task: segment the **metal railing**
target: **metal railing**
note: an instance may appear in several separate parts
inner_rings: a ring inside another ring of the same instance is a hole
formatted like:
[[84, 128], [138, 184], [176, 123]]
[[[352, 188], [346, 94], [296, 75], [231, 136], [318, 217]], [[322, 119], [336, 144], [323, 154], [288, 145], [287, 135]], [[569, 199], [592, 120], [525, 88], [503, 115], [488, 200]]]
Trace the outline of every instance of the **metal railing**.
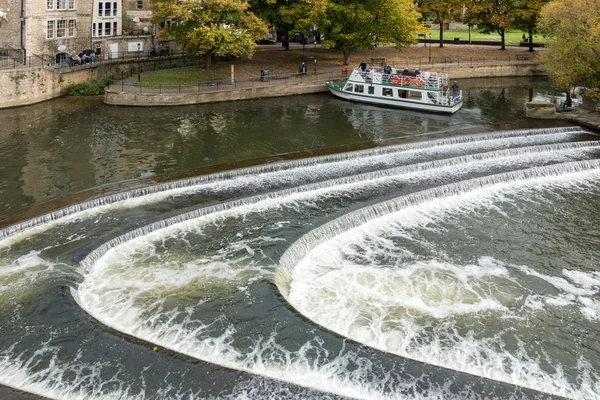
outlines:
[[54, 56], [45, 54], [41, 55], [31, 55], [25, 58], [24, 63], [22, 59], [13, 57], [9, 57], [2, 60], [0, 57], [0, 69], [34, 68], [39, 67], [51, 67], [59, 72], [68, 71], [94, 64], [129, 62], [142, 62], [166, 60], [167, 65], [171, 61], [179, 59], [199, 59], [193, 56], [189, 52], [173, 50], [169, 50], [168, 54], [164, 53], [160, 56], [158, 48], [152, 55], [150, 50], [137, 51], [131, 52], [111, 52], [95, 55], [92, 63], [92, 58], [89, 58], [82, 62], [78, 62], [75, 58], [68, 58], [58, 64]]
[[134, 75], [134, 80], [128, 81], [127, 77], [123, 74], [120, 80], [111, 80], [110, 89], [123, 92], [151, 93], [155, 94], [170, 93], [199, 93], [257, 87], [266, 87], [290, 84], [315, 83], [322, 83], [328, 80], [336, 80], [344, 77], [339, 73], [327, 72], [323, 73], [289, 74], [281, 74], [276, 78], [270, 74], [261, 76], [231, 80], [219, 80], [209, 79], [193, 83], [177, 84], [154, 84], [136, 80]]

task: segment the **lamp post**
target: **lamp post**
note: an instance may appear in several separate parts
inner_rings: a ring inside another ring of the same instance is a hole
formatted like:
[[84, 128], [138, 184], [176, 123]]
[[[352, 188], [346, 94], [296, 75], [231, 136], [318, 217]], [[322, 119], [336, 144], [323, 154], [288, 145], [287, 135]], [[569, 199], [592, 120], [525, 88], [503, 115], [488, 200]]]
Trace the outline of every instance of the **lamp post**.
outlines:
[[432, 61], [431, 51], [432, 41], [432, 34], [430, 31], [429, 36], [429, 61], [430, 65]]
[[314, 53], [313, 57], [314, 63], [314, 72], [316, 75], [317, 70], [316, 57], [316, 48], [317, 40], [316, 33], [314, 33]]
[[141, 72], [140, 57], [141, 43], [138, 42], [137, 45], [137, 49], [138, 49], [137, 53], [138, 63], [138, 81], [141, 81]]

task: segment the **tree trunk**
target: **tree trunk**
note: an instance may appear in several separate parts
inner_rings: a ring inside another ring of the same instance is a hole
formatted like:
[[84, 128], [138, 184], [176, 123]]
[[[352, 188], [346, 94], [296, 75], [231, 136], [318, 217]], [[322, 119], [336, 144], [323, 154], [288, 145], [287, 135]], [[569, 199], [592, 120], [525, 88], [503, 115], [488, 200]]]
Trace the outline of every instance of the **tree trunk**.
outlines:
[[469, 44], [471, 44], [471, 30], [472, 26], [470, 25], [468, 25], [468, 30]]
[[350, 52], [343, 52], [343, 54], [344, 60], [343, 65], [349, 65], [349, 60]]
[[205, 60], [205, 70], [210, 70], [212, 65], [212, 61], [214, 50], [215, 49], [211, 49], [207, 51], [204, 56]]
[[282, 44], [285, 49], [285, 51], [289, 51], [289, 32], [286, 32], [282, 40]]
[[533, 30], [530, 26], [528, 31], [529, 35], [529, 49], [528, 51], [532, 52], [534, 51], [533, 44]]
[[506, 29], [502, 28], [498, 31], [501, 37], [501, 50], [506, 50], [505, 39], [505, 30]]
[[440, 42], [439, 47], [443, 47], [443, 31], [444, 33], [443, 21], [440, 21], [439, 25], [440, 27]]

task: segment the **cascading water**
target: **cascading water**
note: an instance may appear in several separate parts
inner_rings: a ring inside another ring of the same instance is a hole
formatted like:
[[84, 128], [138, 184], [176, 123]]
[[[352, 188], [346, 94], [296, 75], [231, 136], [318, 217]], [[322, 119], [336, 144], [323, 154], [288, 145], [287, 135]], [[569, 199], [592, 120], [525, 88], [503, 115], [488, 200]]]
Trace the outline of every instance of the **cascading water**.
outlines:
[[498, 132], [393, 146], [237, 170], [140, 189], [79, 204], [7, 228], [0, 232], [0, 312], [5, 322], [0, 329], [0, 384], [58, 399], [320, 398], [425, 399], [551, 398], [600, 399], [598, 268], [597, 234], [600, 163], [600, 142], [579, 127]]

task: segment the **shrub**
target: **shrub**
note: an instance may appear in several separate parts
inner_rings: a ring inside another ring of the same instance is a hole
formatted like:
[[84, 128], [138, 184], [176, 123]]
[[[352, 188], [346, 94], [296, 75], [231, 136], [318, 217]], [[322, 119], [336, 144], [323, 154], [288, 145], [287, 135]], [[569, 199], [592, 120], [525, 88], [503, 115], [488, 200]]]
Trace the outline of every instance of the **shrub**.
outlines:
[[65, 88], [65, 94], [69, 96], [95, 96], [103, 94], [105, 89], [109, 83], [109, 77], [105, 77], [104, 79], [96, 81], [92, 81], [69, 85], [69, 86]]

